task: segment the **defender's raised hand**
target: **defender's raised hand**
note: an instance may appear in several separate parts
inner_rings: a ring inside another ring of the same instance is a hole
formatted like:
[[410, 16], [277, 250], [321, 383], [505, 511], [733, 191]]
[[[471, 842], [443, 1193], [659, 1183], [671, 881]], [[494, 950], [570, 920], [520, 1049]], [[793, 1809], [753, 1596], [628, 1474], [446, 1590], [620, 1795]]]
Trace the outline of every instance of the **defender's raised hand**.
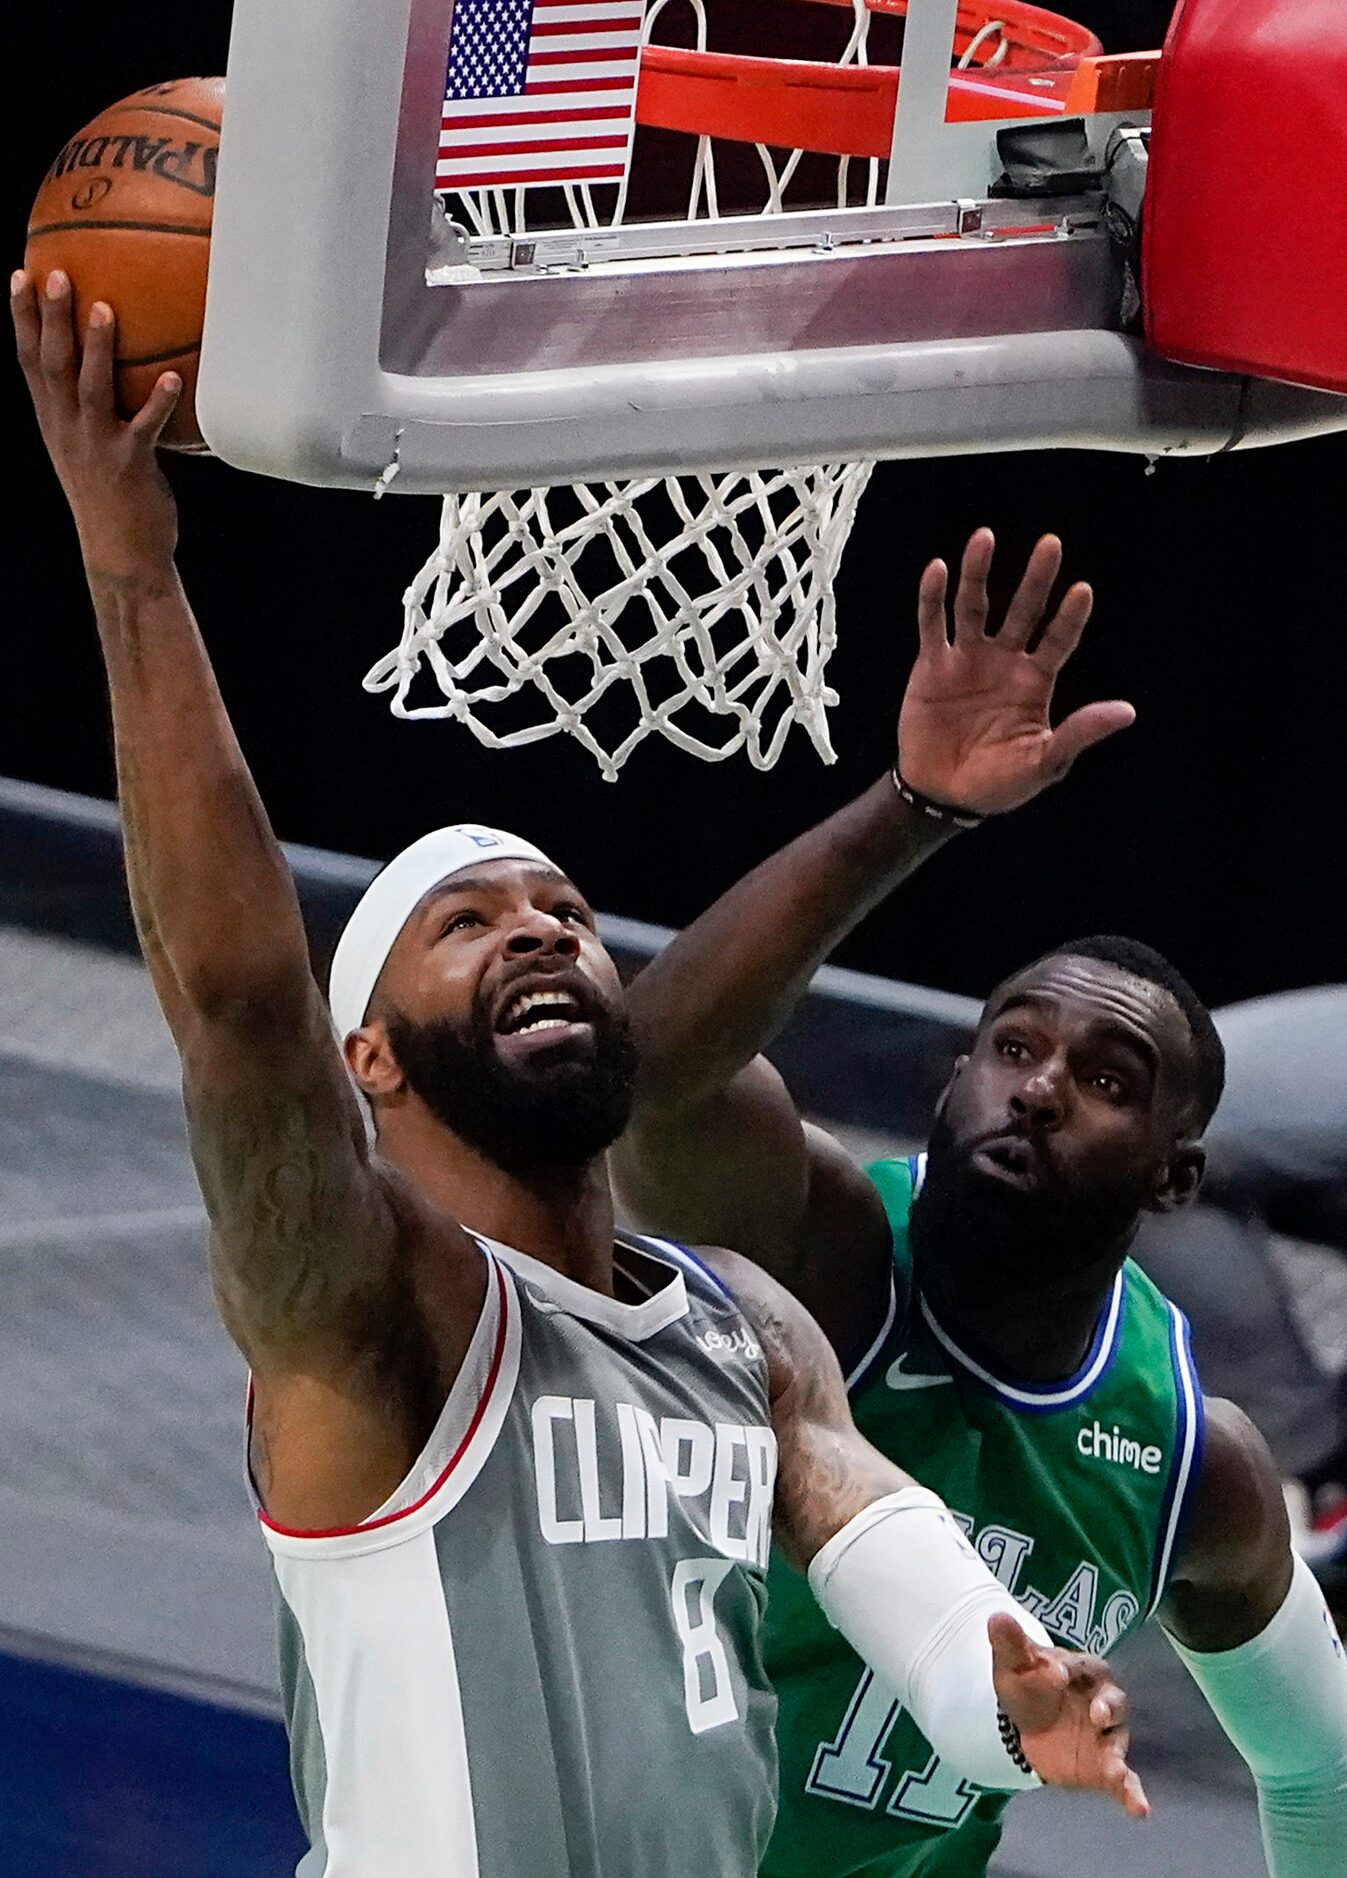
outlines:
[[32, 398], [42, 436], [74, 516], [87, 564], [101, 572], [122, 574], [171, 561], [177, 542], [176, 504], [156, 457], [156, 444], [180, 394], [181, 380], [173, 372], [162, 375], [140, 411], [127, 422], [116, 411], [113, 371], [115, 315], [107, 303], [95, 302], [81, 343], [74, 329], [73, 298], [68, 277], [58, 270], [48, 276], [40, 294], [34, 280], [21, 270], [11, 278], [11, 303], [18, 357]]
[[1031, 1640], [1012, 1616], [999, 1615], [990, 1619], [994, 1684], [1001, 1709], [1019, 1731], [1021, 1749], [1034, 1770], [1046, 1784], [1096, 1791], [1109, 1795], [1133, 1818], [1147, 1818], [1150, 1808], [1138, 1776], [1127, 1766], [1126, 1698], [1103, 1659], [1043, 1647]]
[[973, 534], [964, 553], [953, 609], [953, 639], [947, 621], [948, 570], [942, 560], [931, 563], [922, 579], [919, 602], [920, 651], [908, 683], [899, 719], [899, 771], [908, 788], [935, 801], [984, 816], [1019, 807], [1064, 776], [1080, 753], [1134, 722], [1134, 707], [1118, 700], [1084, 706], [1054, 729], [1049, 718], [1056, 679], [1076, 647], [1092, 610], [1093, 593], [1083, 582], [1073, 585], [1050, 617], [1047, 610], [1062, 564], [1061, 542], [1049, 535], [1038, 543], [1000, 627], [992, 624], [987, 582], [996, 546], [990, 529]]

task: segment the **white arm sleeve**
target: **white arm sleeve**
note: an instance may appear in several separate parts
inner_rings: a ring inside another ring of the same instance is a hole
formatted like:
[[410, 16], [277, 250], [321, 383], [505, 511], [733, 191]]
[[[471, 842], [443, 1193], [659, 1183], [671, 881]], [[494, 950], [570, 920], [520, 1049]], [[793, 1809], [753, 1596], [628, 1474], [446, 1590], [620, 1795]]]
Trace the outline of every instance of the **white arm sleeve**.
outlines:
[[937, 1754], [972, 1783], [1007, 1791], [1040, 1784], [1013, 1763], [1000, 1736], [987, 1620], [1001, 1611], [1013, 1615], [1034, 1642], [1050, 1645], [1048, 1634], [981, 1563], [942, 1501], [928, 1490], [913, 1487], [877, 1500], [855, 1517], [822, 1548], [809, 1567], [809, 1583], [824, 1613], [909, 1711]]
[[1286, 1601], [1261, 1634], [1234, 1650], [1211, 1654], [1190, 1652], [1171, 1637], [1170, 1641], [1256, 1779], [1268, 1868], [1273, 1878], [1340, 1878], [1347, 1863], [1347, 1659], [1319, 1587], [1305, 1563], [1298, 1558]]

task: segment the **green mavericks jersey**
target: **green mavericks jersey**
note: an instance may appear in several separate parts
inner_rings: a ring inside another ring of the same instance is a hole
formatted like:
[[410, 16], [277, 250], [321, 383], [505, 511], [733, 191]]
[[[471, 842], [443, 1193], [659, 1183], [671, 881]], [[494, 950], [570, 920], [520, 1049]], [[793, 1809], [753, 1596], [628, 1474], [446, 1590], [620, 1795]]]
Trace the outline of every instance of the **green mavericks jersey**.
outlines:
[[[850, 1382], [855, 1420], [867, 1439], [945, 1500], [990, 1569], [1063, 1646], [1105, 1654], [1155, 1609], [1166, 1586], [1201, 1459], [1201, 1402], [1182, 1315], [1130, 1260], [1119, 1275], [1088, 1355], [1075, 1377], [1047, 1388], [995, 1377], [960, 1351], [914, 1288], [907, 1225], [922, 1166], [916, 1161], [883, 1161], [870, 1169], [894, 1230], [895, 1284], [888, 1325]], [[762, 1870], [767, 1878], [978, 1878], [997, 1844], [1007, 1798], [974, 1788], [936, 1758], [910, 1717], [827, 1622], [801, 1577], [777, 1556], [770, 1572], [765, 1661], [779, 1696], [780, 1811]]]

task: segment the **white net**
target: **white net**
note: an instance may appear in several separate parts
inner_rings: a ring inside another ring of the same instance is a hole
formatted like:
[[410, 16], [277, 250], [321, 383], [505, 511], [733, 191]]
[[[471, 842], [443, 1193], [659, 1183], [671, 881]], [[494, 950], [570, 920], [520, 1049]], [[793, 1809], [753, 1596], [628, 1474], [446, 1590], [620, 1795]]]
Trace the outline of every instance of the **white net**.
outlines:
[[[558, 734], [574, 736], [611, 780], [644, 737], [659, 732], [686, 752], [713, 761], [743, 750], [758, 769], [774, 765], [793, 724], [800, 723], [825, 761], [834, 761], [826, 714], [836, 699], [825, 673], [836, 639], [834, 581], [873, 464], [859, 463], [446, 496], [437, 548], [405, 594], [402, 641], [366, 675], [366, 689], [389, 693], [396, 716], [457, 720], [490, 748], [515, 748]], [[453, 196], [453, 214], [477, 235], [526, 233], [530, 191], [491, 189]], [[617, 226], [626, 213], [627, 182], [619, 186], [580, 184], [534, 194], [562, 198], [564, 216], [578, 229]], [[700, 137], [693, 161], [688, 220], [720, 214], [714, 140]], [[762, 215], [784, 212], [803, 153], [756, 147], [766, 176]], [[879, 201], [882, 164], [867, 160], [858, 179], [837, 159], [837, 203]], [[865, 65], [871, 16], [864, 0], [855, 0], [840, 64]], [[1000, 22], [981, 33], [960, 62], [997, 64], [1007, 49]], [[709, 43], [705, 0], [689, 0], [698, 51]], [[670, 0], [654, 0], [643, 27], [647, 42]]]
[[[871, 465], [854, 464], [759, 473], [733, 473], [446, 498], [437, 550], [407, 592], [402, 643], [368, 673], [366, 688], [391, 692], [396, 715], [456, 719], [491, 748], [517, 747], [563, 732], [582, 742], [610, 780], [644, 737], [658, 731], [688, 753], [714, 761], [744, 750], [758, 769], [773, 765], [794, 722], [802, 724], [825, 761], [833, 761], [826, 711], [837, 700], [824, 678], [836, 637], [834, 578]], [[522, 699], [530, 707], [524, 724], [502, 730], [493, 720], [510, 699]], [[437, 703], [415, 703], [414, 687], [429, 676], [443, 695]]]

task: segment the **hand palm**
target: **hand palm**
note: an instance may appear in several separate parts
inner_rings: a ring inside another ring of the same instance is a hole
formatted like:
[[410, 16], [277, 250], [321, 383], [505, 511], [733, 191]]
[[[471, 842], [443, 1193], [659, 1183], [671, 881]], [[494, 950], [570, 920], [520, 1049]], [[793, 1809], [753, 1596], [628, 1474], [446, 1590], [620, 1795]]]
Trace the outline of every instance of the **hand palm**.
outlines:
[[1045, 1783], [1074, 1788], [1098, 1786], [1104, 1765], [1111, 1764], [1118, 1751], [1113, 1736], [1103, 1736], [1089, 1718], [1089, 1702], [1094, 1692], [1092, 1685], [1077, 1693], [1070, 1688], [1035, 1689], [1031, 1672], [1022, 1677], [1018, 1703], [1021, 1740], [1024, 1751]]
[[1022, 1750], [1040, 1778], [1050, 1785], [1105, 1792], [1133, 1817], [1145, 1817], [1150, 1809], [1140, 1782], [1127, 1763], [1126, 1700], [1103, 1660], [1033, 1644], [1013, 1617], [994, 1617], [989, 1627], [993, 1652], [993, 1676], [1000, 1707], [1018, 1729]]
[[1050, 714], [1057, 675], [1079, 641], [1093, 603], [1089, 588], [1075, 585], [1045, 623], [1046, 603], [1061, 566], [1061, 546], [1051, 537], [1039, 543], [999, 630], [990, 633], [986, 581], [995, 545], [988, 531], [978, 531], [966, 549], [955, 606], [953, 643], [946, 630], [947, 571], [935, 562], [923, 578], [919, 614], [921, 648], [906, 690], [899, 721], [900, 771], [908, 787], [937, 801], [980, 814], [1001, 813], [1019, 806], [1064, 775], [1080, 752], [1132, 722], [1132, 706], [1117, 701], [1086, 706], [1054, 730]]

